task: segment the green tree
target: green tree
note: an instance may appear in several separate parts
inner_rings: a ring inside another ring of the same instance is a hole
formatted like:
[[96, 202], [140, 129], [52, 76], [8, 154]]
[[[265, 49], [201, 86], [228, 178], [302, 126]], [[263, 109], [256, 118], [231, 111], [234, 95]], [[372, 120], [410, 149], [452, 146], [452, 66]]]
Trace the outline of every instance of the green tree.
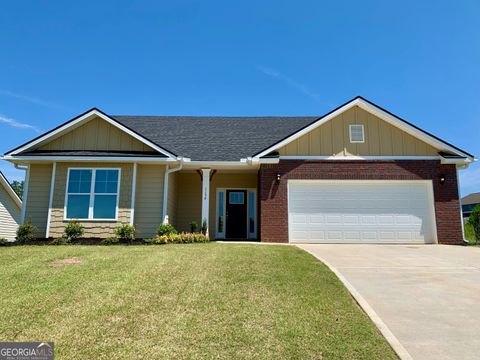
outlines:
[[24, 181], [20, 181], [14, 180], [11, 184], [12, 187], [17, 194], [20, 198], [21, 200], [23, 197], [24, 185]]
[[475, 239], [477, 243], [478, 244], [480, 240], [480, 205], [476, 205], [472, 211], [472, 213], [470, 214], [468, 222], [470, 223], [474, 231]]

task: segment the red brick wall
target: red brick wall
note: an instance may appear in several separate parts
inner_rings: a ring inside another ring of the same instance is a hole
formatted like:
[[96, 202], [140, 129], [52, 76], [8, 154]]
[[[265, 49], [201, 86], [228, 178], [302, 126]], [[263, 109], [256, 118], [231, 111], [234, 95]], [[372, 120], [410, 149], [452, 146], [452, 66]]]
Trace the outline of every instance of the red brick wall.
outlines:
[[[259, 188], [260, 239], [264, 242], [288, 242], [288, 220], [287, 183], [288, 179], [327, 179], [350, 180], [423, 180], [432, 179], [434, 192], [438, 242], [444, 244], [463, 244], [462, 227], [459, 210], [456, 169], [454, 165], [441, 165], [440, 161], [430, 160], [368, 161], [311, 161], [281, 160], [279, 164], [261, 165], [258, 178]], [[446, 175], [446, 181], [442, 186], [439, 181], [440, 175]], [[280, 184], [275, 183], [277, 174], [281, 175]]]

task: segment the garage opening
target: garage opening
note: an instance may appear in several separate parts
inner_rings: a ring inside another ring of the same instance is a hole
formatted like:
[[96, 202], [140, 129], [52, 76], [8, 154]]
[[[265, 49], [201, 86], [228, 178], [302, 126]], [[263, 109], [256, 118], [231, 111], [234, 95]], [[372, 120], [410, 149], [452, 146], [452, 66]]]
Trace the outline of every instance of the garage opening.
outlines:
[[288, 207], [289, 241], [295, 243], [436, 243], [436, 232], [432, 181], [346, 180], [288, 180]]

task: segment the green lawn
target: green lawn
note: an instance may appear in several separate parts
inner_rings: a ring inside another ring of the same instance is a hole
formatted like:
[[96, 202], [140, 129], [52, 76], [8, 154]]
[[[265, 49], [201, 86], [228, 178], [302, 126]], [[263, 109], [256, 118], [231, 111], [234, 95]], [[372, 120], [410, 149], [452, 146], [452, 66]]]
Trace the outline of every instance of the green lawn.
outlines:
[[[327, 268], [310, 255], [294, 247], [212, 243], [208, 244], [154, 246], [32, 246], [0, 248], [0, 341], [55, 341], [56, 358], [117, 359], [153, 359], [157, 358], [196, 359], [212, 358], [223, 359], [389, 359], [397, 357], [373, 324], [352, 299], [345, 288]], [[69, 258], [73, 265], [51, 262]]]

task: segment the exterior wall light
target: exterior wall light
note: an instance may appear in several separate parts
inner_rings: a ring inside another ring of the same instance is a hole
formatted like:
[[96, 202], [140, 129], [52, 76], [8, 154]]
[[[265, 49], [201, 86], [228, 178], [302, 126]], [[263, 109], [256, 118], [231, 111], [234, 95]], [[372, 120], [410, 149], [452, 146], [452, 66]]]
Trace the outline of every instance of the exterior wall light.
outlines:
[[446, 180], [446, 176], [443, 174], [441, 174], [439, 180], [441, 185], [442, 185], [444, 184]]
[[278, 184], [280, 182], [281, 178], [281, 174], [279, 173], [277, 173], [276, 178], [276, 183]]

